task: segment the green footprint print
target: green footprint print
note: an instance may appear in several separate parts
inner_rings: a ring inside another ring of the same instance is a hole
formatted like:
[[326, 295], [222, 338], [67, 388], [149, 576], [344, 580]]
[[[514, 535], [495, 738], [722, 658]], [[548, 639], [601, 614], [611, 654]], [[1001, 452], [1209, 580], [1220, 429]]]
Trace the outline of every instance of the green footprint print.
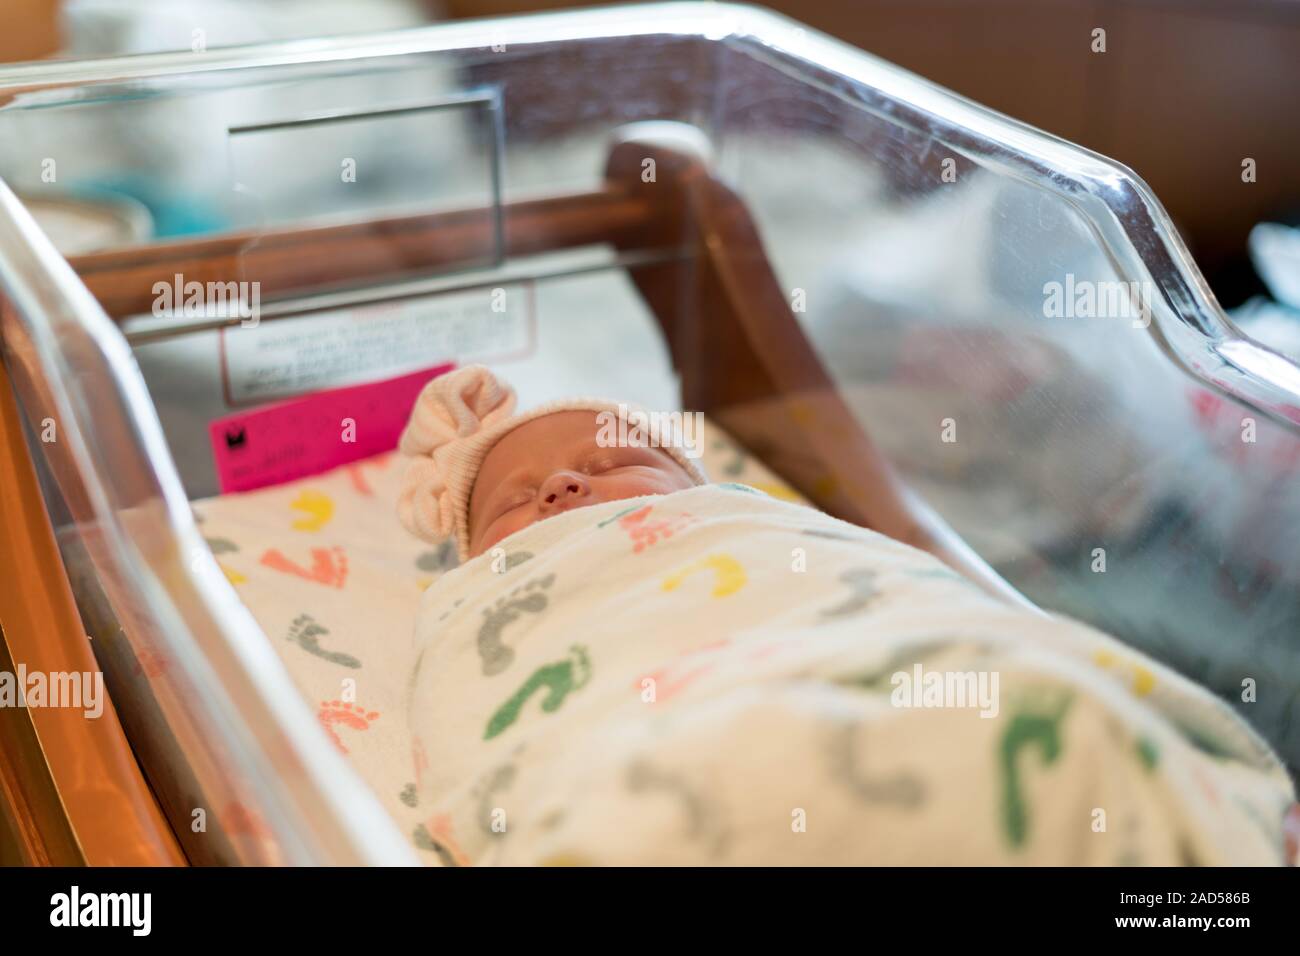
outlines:
[[586, 647], [574, 644], [570, 649], [571, 658], [539, 667], [527, 680], [490, 718], [485, 729], [484, 740], [489, 740], [501, 734], [517, 720], [524, 706], [540, 690], [544, 689], [548, 692], [541, 702], [541, 709], [547, 713], [557, 711], [567, 696], [586, 685], [590, 677], [590, 664]]
[[1022, 848], [1028, 839], [1029, 823], [1029, 811], [1023, 791], [1020, 760], [1022, 751], [1035, 747], [1039, 752], [1043, 766], [1051, 766], [1061, 754], [1060, 724], [1070, 703], [1069, 693], [1062, 693], [1052, 706], [1041, 700], [1037, 707], [1030, 701], [1012, 717], [1001, 739], [999, 751], [999, 763], [1003, 784], [1002, 817], [1006, 836], [1013, 847]]

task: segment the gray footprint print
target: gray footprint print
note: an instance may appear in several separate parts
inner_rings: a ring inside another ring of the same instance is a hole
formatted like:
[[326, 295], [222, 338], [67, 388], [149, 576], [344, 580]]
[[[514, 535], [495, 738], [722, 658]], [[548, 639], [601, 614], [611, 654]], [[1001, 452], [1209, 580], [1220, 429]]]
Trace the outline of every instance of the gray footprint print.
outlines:
[[543, 592], [551, 587], [555, 579], [554, 573], [531, 580], [513, 590], [506, 596], [497, 600], [494, 606], [483, 611], [483, 620], [478, 634], [477, 645], [485, 676], [492, 676], [505, 670], [514, 660], [514, 651], [503, 642], [503, 630], [526, 614], [538, 614], [545, 610], [549, 602], [547, 595]]
[[822, 610], [821, 615], [827, 618], [836, 618], [855, 614], [867, 608], [880, 593], [875, 586], [876, 573], [868, 568], [847, 569], [838, 579], [850, 589], [851, 594], [845, 601], [833, 607]]
[[329, 630], [318, 624], [310, 614], [303, 614], [295, 618], [290, 627], [287, 637], [308, 652], [332, 663], [351, 668], [361, 668], [361, 663], [357, 658], [342, 652], [330, 651], [320, 645], [319, 637], [330, 634]]
[[641, 759], [637, 759], [628, 767], [626, 783], [631, 793], [642, 794], [656, 791], [673, 795], [677, 799], [686, 819], [687, 839], [702, 841], [709, 855], [716, 858], [726, 853], [730, 842], [730, 836], [721, 807], [715, 804], [703, 793], [691, 785], [685, 776], [662, 770]]
[[859, 751], [856, 724], [848, 724], [830, 732], [827, 742], [827, 754], [831, 777], [856, 795], [859, 799], [872, 804], [891, 804], [908, 809], [918, 808], [925, 799], [925, 789], [921, 780], [911, 774], [901, 772], [892, 776], [869, 774], [863, 764]]
[[454, 542], [446, 541], [441, 544], [438, 549], [424, 552], [418, 556], [415, 563], [419, 570], [430, 573], [450, 570], [458, 565], [457, 553]]

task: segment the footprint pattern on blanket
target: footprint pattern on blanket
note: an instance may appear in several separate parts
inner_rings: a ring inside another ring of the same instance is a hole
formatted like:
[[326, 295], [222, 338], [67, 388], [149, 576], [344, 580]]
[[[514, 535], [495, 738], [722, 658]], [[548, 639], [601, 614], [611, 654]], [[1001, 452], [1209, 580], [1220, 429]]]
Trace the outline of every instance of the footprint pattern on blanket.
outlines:
[[686, 579], [699, 572], [712, 571], [714, 575], [714, 584], [711, 594], [715, 599], [729, 596], [741, 590], [747, 582], [747, 576], [743, 565], [732, 556], [724, 554], [715, 554], [687, 566], [664, 580], [661, 586], [663, 591], [670, 592], [678, 588]]
[[725, 638], [680, 654], [675, 659], [653, 671], [637, 677], [632, 686], [643, 702], [650, 703], [665, 702], [684, 690], [696, 681], [715, 670], [717, 662], [712, 656], [714, 651], [730, 646], [731, 638]]
[[876, 775], [869, 773], [864, 765], [863, 748], [859, 739], [861, 727], [853, 722], [831, 729], [827, 741], [827, 752], [831, 778], [849, 790], [864, 802], [872, 804], [890, 804], [910, 810], [918, 808], [925, 800], [925, 788], [921, 778], [903, 771], [892, 775]]
[[329, 662], [351, 668], [361, 668], [361, 662], [356, 658], [346, 653], [329, 650], [321, 646], [319, 638], [330, 633], [328, 629], [322, 626], [309, 614], [304, 613], [295, 618], [291, 624], [287, 637], [308, 652]]
[[499, 806], [498, 795], [508, 790], [514, 783], [518, 773], [517, 766], [512, 762], [494, 767], [483, 776], [474, 787], [473, 795], [477, 805], [476, 812], [476, 820], [481, 831], [494, 838], [504, 836], [506, 831], [494, 829], [494, 824]]
[[533, 558], [533, 553], [526, 551], [517, 551], [499, 554], [504, 550], [498, 547], [489, 552], [493, 555], [492, 569], [494, 573], [503, 574]]
[[423, 552], [417, 558], [415, 564], [419, 570], [429, 573], [449, 571], [458, 565], [456, 546], [454, 540], [443, 541], [437, 549]]
[[412, 842], [417, 848], [435, 853], [444, 866], [461, 867], [470, 865], [470, 859], [459, 847], [453, 836], [450, 817], [444, 814], [433, 817], [426, 823], [421, 823], [414, 828], [412, 835]]
[[214, 555], [238, 552], [239, 548], [237, 544], [229, 539], [221, 537], [204, 538], [207, 544]]
[[704, 844], [708, 853], [715, 858], [724, 856], [731, 839], [722, 808], [689, 782], [686, 776], [659, 769], [647, 761], [638, 759], [628, 765], [626, 782], [629, 790], [635, 794], [658, 792], [667, 793], [677, 799], [685, 817], [687, 838]]
[[541, 710], [546, 713], [552, 713], [559, 709], [568, 695], [584, 687], [590, 679], [591, 667], [586, 647], [579, 645], [572, 645], [568, 659], [544, 665], [531, 675], [525, 682], [490, 718], [485, 729], [483, 740], [489, 740], [498, 736], [515, 723], [528, 701], [539, 692], [545, 691], [546, 695], [541, 702]]
[[737, 491], [750, 494], [761, 495], [765, 494], [761, 490], [754, 486], [747, 484], [735, 482], [722, 482], [716, 486], [720, 488]]
[[633, 542], [633, 553], [640, 553], [662, 540], [671, 538], [673, 534], [690, 525], [695, 519], [689, 514], [670, 514], [650, 520], [654, 505], [647, 505], [624, 514], [618, 518], [619, 527], [628, 533]]
[[835, 619], [850, 616], [861, 612], [869, 607], [880, 593], [875, 584], [877, 574], [871, 568], [850, 568], [840, 574], [839, 579], [850, 591], [850, 595], [839, 604], [821, 611], [821, 617]]
[[807, 536], [822, 538], [830, 540], [845, 541], [857, 543], [862, 542], [862, 536], [852, 534], [834, 529], [818, 528], [804, 528], [800, 533]]
[[354, 489], [359, 494], [370, 498], [374, 495], [374, 491], [367, 478], [365, 473], [367, 469], [384, 470], [391, 464], [394, 456], [390, 454], [352, 463], [346, 466], [349, 479]]
[[933, 655], [949, 650], [957, 639], [947, 635], [936, 635], [917, 639], [912, 643], [893, 652], [876, 664], [863, 668], [855, 668], [848, 672], [833, 678], [838, 684], [859, 688], [868, 692], [890, 695], [896, 686], [892, 680], [899, 671], [909, 672], [917, 664], [925, 664]]
[[317, 716], [320, 723], [340, 751], [345, 754], [349, 752], [336, 730], [336, 724], [358, 731], [366, 731], [375, 720], [381, 715], [377, 712], [368, 711], [351, 703], [334, 700], [321, 703]]
[[291, 524], [295, 530], [310, 532], [320, 531], [332, 518], [334, 513], [334, 503], [328, 495], [312, 489], [304, 489], [290, 504], [290, 508], [305, 515]]
[[1025, 797], [1023, 774], [1028, 753], [1036, 751], [1044, 768], [1049, 767], [1059, 759], [1063, 749], [1061, 730], [1062, 721], [1071, 702], [1070, 693], [1045, 688], [1041, 693], [1026, 697], [1013, 705], [1013, 711], [1000, 741], [998, 759], [1002, 788], [1002, 822], [1005, 834], [1012, 847], [1018, 849], [1025, 845], [1029, 837], [1030, 813]]
[[937, 580], [965, 585], [974, 588], [979, 587], [969, 579], [955, 571], [947, 568], [922, 568], [905, 570], [901, 572], [910, 578], [924, 580]]
[[1131, 679], [1130, 689], [1137, 697], [1145, 697], [1153, 691], [1156, 685], [1156, 677], [1152, 671], [1138, 662], [1121, 659], [1119, 655], [1105, 649], [1099, 649], [1093, 653], [1093, 660], [1099, 667], [1127, 674]]
[[622, 519], [626, 516], [631, 514], [639, 510], [638, 505], [621, 510], [612, 516], [597, 523], [596, 528], [603, 528]]
[[247, 581], [247, 577], [239, 572], [227, 566], [223, 562], [218, 562], [218, 566], [230, 583], [234, 585], [245, 583]]
[[342, 548], [336, 546], [331, 548], [320, 547], [310, 549], [312, 564], [310, 568], [305, 568], [293, 561], [277, 548], [268, 549], [261, 557], [260, 563], [277, 571], [289, 574], [330, 587], [342, 589], [347, 578], [348, 567], [346, 554]]
[[477, 637], [477, 647], [485, 677], [501, 673], [510, 666], [515, 656], [514, 650], [503, 642], [503, 631], [526, 614], [539, 614], [547, 608], [549, 600], [545, 592], [554, 584], [556, 574], [552, 573], [526, 582], [495, 602], [494, 606], [483, 609], [483, 619]]

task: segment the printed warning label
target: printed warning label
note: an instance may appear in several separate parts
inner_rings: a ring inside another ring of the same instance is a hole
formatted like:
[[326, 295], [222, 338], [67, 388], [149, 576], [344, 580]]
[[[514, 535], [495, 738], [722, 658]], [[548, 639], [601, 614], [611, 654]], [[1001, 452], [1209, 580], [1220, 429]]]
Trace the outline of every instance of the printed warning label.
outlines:
[[497, 362], [528, 355], [534, 347], [534, 288], [528, 282], [491, 286], [294, 318], [266, 319], [253, 326], [222, 329], [221, 334], [223, 380], [227, 404], [235, 407], [295, 396], [322, 388], [335, 388], [393, 376], [443, 363]]

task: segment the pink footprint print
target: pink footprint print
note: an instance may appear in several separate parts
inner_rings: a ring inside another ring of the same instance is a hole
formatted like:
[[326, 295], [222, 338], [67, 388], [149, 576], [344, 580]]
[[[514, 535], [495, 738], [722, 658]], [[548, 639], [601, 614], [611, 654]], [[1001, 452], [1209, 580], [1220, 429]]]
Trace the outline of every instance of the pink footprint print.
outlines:
[[322, 726], [341, 752], [345, 754], [349, 752], [336, 732], [334, 725], [340, 724], [358, 731], [366, 731], [372, 722], [380, 716], [379, 712], [367, 712], [364, 708], [345, 702], [335, 700], [321, 703], [317, 716]]
[[710, 661], [688, 670], [683, 670], [684, 662], [698, 658], [730, 644], [730, 638], [725, 638], [679, 655], [676, 660], [650, 673], [637, 678], [633, 685], [638, 694], [644, 691], [643, 681], [648, 679], [654, 682], [655, 689], [655, 701], [662, 702], [671, 699], [699, 678], [711, 672], [716, 665], [717, 661]]
[[628, 533], [633, 542], [633, 553], [639, 553], [660, 540], [670, 538], [674, 532], [690, 524], [693, 520], [692, 516], [685, 514], [663, 518], [653, 521], [646, 520], [653, 509], [654, 505], [648, 505], [625, 516], [619, 520], [620, 527]]

